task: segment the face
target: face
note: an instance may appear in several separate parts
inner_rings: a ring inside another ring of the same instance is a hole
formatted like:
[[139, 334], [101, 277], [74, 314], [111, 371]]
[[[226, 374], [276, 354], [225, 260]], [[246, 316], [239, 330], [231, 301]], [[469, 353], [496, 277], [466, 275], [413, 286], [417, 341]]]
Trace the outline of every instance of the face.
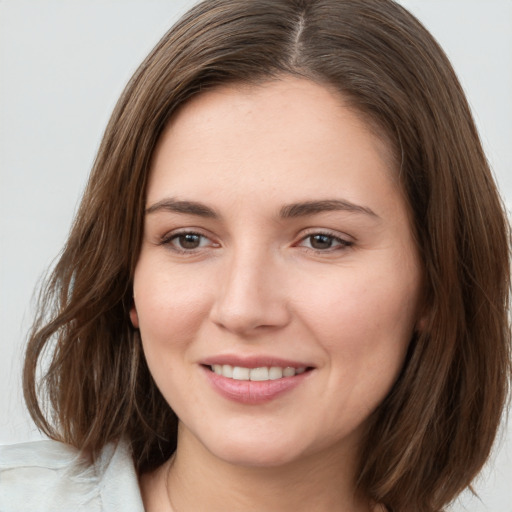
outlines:
[[287, 78], [255, 87], [226, 86], [198, 96], [180, 110], [165, 131], [154, 154], [148, 188], [143, 244], [134, 279], [134, 306], [130, 314], [134, 326], [139, 328], [148, 365], [157, 385], [180, 419], [180, 437], [193, 439], [215, 457], [241, 465], [278, 465], [323, 453], [345, 453], [357, 445], [367, 419], [390, 390], [401, 369], [409, 341], [418, 322], [421, 270], [411, 232], [406, 205], [399, 188], [389, 148], [343, 100], [339, 94], [305, 80]]

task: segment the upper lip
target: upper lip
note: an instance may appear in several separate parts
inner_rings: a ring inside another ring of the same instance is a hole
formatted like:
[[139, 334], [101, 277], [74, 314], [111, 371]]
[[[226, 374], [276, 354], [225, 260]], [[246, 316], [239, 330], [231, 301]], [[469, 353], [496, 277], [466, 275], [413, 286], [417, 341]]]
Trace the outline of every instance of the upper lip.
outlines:
[[314, 366], [306, 362], [299, 361], [266, 355], [254, 356], [243, 356], [231, 354], [226, 354], [224, 355], [220, 355], [208, 357], [202, 360], [200, 363], [206, 366], [219, 365], [228, 365], [248, 368], [271, 367], [277, 367], [308, 368]]

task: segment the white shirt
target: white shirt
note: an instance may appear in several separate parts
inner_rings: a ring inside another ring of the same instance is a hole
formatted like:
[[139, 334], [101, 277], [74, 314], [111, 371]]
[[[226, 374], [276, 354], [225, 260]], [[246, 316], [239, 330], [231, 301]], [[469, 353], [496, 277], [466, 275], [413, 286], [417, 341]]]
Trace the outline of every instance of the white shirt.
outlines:
[[73, 447], [54, 441], [38, 441], [0, 447], [0, 512], [118, 512], [144, 512], [138, 481], [129, 449], [125, 443], [109, 444], [103, 449], [95, 463], [91, 464]]

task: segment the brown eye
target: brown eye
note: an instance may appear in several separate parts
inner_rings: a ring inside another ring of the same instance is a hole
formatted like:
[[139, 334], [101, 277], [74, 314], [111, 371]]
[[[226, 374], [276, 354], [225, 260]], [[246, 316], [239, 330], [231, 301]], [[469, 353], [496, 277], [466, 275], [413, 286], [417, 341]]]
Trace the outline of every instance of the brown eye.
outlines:
[[163, 240], [162, 242], [164, 245], [168, 245], [176, 250], [181, 251], [192, 251], [196, 249], [200, 249], [207, 246], [211, 245], [211, 241], [203, 235], [197, 233], [189, 232], [183, 232], [171, 236]]
[[353, 242], [349, 241], [327, 233], [316, 233], [305, 236], [299, 245], [315, 251], [324, 252], [331, 252], [345, 249], [353, 245]]
[[334, 237], [328, 235], [322, 234], [318, 234], [309, 236], [311, 248], [318, 250], [327, 249], [331, 248], [335, 241]]
[[186, 255], [188, 252], [190, 255], [211, 249], [215, 249], [220, 247], [219, 243], [214, 241], [206, 235], [192, 231], [183, 231], [179, 232], [172, 232], [161, 238], [160, 244], [173, 251], [176, 253]]
[[200, 235], [192, 234], [186, 234], [178, 236], [177, 240], [181, 248], [186, 249], [194, 249], [200, 246], [201, 239]]

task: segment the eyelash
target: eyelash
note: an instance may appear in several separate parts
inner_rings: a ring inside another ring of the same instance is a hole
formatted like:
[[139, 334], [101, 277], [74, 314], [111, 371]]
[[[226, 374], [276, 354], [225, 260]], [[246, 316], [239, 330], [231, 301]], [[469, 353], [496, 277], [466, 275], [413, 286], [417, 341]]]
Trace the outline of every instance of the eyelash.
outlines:
[[[180, 254], [193, 254], [197, 252], [202, 249], [202, 247], [192, 248], [193, 249], [180, 247], [174, 244], [173, 242], [185, 237], [189, 236], [193, 236], [198, 237], [203, 240], [209, 240], [209, 238], [203, 234], [198, 232], [192, 231], [181, 231], [183, 232], [174, 233], [164, 236], [160, 242], [160, 245], [168, 246], [174, 251]], [[213, 243], [213, 247], [219, 247], [219, 244]]]
[[[315, 231], [303, 236], [295, 246], [302, 247], [308, 251], [312, 251], [318, 254], [322, 254], [345, 250], [353, 246], [353, 242], [341, 238], [329, 232]], [[201, 233], [193, 231], [184, 231], [176, 233], [172, 233], [163, 237], [158, 245], [169, 246], [174, 251], [180, 254], [195, 254], [205, 247], [184, 248], [174, 244], [175, 241], [179, 241], [179, 239], [187, 236], [198, 237], [202, 240], [210, 240], [207, 236]], [[310, 241], [315, 237], [326, 237], [332, 246], [322, 249], [300, 245], [309, 239]], [[221, 245], [212, 242], [210, 246], [216, 248]], [[333, 248], [332, 244], [338, 244]]]
[[316, 249], [313, 247], [309, 247], [301, 246], [308, 250], [313, 251], [316, 253], [327, 253], [345, 250], [352, 246], [353, 246], [353, 242], [347, 240], [333, 234], [329, 232], [315, 231], [309, 233], [302, 237], [298, 245], [309, 239], [311, 241], [315, 237], [324, 237], [330, 240], [331, 244], [334, 243], [339, 244], [334, 247], [330, 247], [323, 249]]

